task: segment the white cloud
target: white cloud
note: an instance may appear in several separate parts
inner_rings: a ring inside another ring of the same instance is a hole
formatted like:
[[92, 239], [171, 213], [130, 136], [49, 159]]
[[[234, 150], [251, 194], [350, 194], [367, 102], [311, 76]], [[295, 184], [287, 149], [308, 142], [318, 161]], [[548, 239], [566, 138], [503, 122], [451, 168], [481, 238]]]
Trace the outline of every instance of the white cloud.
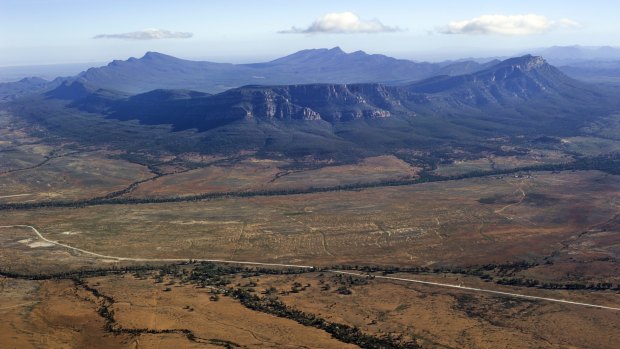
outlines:
[[578, 22], [570, 19], [565, 18], [561, 18], [557, 23], [558, 26], [569, 28], [578, 28], [582, 27], [581, 23]]
[[511, 35], [530, 35], [544, 33], [559, 27], [570, 28], [574, 28], [582, 26], [578, 22], [565, 18], [558, 21], [553, 21], [542, 15], [530, 14], [524, 15], [483, 15], [469, 20], [455, 21], [451, 22], [446, 26], [438, 29], [438, 32], [445, 34], [488, 34]]
[[154, 29], [152, 28], [139, 31], [125, 33], [113, 34], [103, 34], [97, 35], [92, 38], [97, 39], [115, 39], [138, 40], [145, 40], [168, 39], [181, 39], [190, 38], [194, 35], [192, 33], [184, 32], [172, 32], [167, 30], [159, 29]]
[[399, 27], [394, 27], [386, 26], [377, 19], [369, 20], [364, 20], [360, 18], [355, 14], [351, 12], [344, 12], [340, 13], [328, 13], [317, 19], [309, 26], [306, 28], [302, 28], [292, 27], [291, 29], [278, 32], [281, 33], [305, 33], [309, 34], [320, 33], [376, 33], [400, 31]]

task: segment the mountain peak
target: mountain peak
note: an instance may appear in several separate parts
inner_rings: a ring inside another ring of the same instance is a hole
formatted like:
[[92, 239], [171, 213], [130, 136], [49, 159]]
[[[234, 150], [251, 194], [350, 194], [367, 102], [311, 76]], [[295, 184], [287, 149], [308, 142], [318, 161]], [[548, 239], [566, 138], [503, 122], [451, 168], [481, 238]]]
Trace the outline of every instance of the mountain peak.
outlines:
[[157, 89], [130, 97], [133, 101], [152, 101], [156, 100], [161, 101], [172, 100], [189, 99], [210, 96], [210, 94], [201, 92], [183, 89]]
[[510, 58], [488, 68], [474, 73], [452, 77], [445, 76], [432, 78], [412, 85], [411, 90], [420, 93], [442, 93], [450, 96], [458, 103], [477, 107], [490, 104], [503, 105], [515, 105], [536, 96], [555, 94], [556, 95], [574, 85], [569, 78], [547, 62], [540, 56], [526, 55], [520, 57]]
[[329, 53], [336, 54], [347, 54], [338, 46], [337, 46], [328, 50]]
[[39, 77], [31, 76], [33, 77], [25, 77], [18, 81], [20, 83], [27, 83], [31, 84], [36, 83], [40, 84], [42, 83], [46, 83], [50, 82], [46, 80]]
[[97, 89], [91, 85], [80, 79], [75, 80], [68, 80], [64, 81], [61, 85], [45, 94], [49, 97], [57, 99], [62, 99], [73, 100], [83, 98], [92, 93]]
[[290, 62], [298, 60], [312, 60], [330, 58], [336, 56], [347, 56], [348, 54], [341, 49], [341, 48], [337, 46], [329, 49], [328, 48], [308, 49], [302, 50], [291, 54], [274, 60], [268, 63], [273, 63]]
[[541, 56], [534, 56], [529, 54], [520, 57], [510, 58], [498, 64], [504, 66], [511, 66], [520, 69], [524, 71], [529, 71], [537, 69], [542, 67], [548, 65], [547, 61]]
[[145, 55], [140, 59], [143, 60], [147, 60], [166, 59], [170, 59], [175, 58], [175, 57], [167, 55], [157, 52], [151, 51], [149, 51], [145, 53]]

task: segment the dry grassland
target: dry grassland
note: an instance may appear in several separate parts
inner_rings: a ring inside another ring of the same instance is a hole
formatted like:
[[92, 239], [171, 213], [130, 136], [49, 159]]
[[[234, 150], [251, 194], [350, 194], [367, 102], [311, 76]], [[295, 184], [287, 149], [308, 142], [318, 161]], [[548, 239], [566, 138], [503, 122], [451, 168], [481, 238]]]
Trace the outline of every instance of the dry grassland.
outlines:
[[390, 180], [415, 179], [420, 169], [411, 166], [393, 156], [380, 156], [366, 159], [358, 164], [329, 166], [316, 169], [294, 170], [282, 170], [289, 164], [284, 161], [250, 159], [226, 165], [215, 165], [163, 177], [142, 184], [135, 190], [130, 193], [129, 197], [159, 197], [192, 195], [201, 193], [260, 190], [295, 189], [317, 188], [362, 183], [372, 183]]
[[618, 209], [620, 182], [616, 177], [596, 172], [537, 173], [531, 178], [484, 178], [396, 187], [378, 188], [356, 191], [271, 197], [229, 198], [198, 202], [128, 205], [105, 205], [71, 209], [51, 208], [0, 212], [0, 220], [5, 224], [27, 224], [35, 226], [50, 239], [101, 254], [123, 257], [154, 258], [207, 258], [318, 265], [353, 264], [373, 264], [415, 266], [444, 265], [464, 265], [536, 260], [551, 255], [559, 261], [572, 259], [574, 269], [542, 273], [551, 278], [564, 278], [590, 264], [598, 266], [597, 270], [583, 275], [602, 278], [617, 277], [617, 265], [613, 258], [618, 255], [618, 234], [607, 234], [599, 231], [602, 224], [612, 224]]

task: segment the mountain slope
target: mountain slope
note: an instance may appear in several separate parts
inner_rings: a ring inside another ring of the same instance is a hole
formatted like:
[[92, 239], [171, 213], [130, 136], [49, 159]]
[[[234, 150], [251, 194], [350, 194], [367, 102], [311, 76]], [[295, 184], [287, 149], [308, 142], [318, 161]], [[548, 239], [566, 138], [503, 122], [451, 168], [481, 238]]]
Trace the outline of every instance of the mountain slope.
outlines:
[[620, 48], [618, 48], [607, 46], [585, 46], [575, 45], [573, 46], [554, 46], [546, 48], [531, 50], [532, 54], [540, 55], [546, 58], [550, 62], [555, 65], [571, 65], [575, 63], [580, 63], [590, 61], [615, 61], [620, 60]]
[[546, 134], [561, 136], [577, 135], [580, 129], [596, 118], [617, 111], [620, 105], [613, 90], [581, 82], [568, 77], [556, 68], [550, 65], [541, 57], [528, 55], [521, 57], [511, 58], [482, 71], [467, 75], [452, 77], [437, 77], [407, 86], [408, 91], [415, 94], [422, 93], [430, 97], [429, 106], [434, 113], [453, 116], [456, 123], [477, 130], [487, 130], [506, 135], [516, 132]]
[[[123, 99], [108, 91], [111, 97], [107, 106], [108, 116], [124, 120], [136, 119], [145, 124], [171, 124], [176, 129], [195, 128], [199, 130], [206, 130], [239, 120], [256, 118], [266, 120], [321, 120], [331, 123], [394, 117], [410, 117], [418, 114], [435, 115], [478, 114], [492, 111], [498, 115], [524, 119], [538, 118], [540, 124], [549, 119], [578, 115], [579, 105], [603, 96], [597, 89], [569, 78], [542, 58], [528, 55], [506, 60], [476, 73], [452, 77], [448, 76], [439, 76], [401, 87], [378, 84], [318, 84], [271, 86], [247, 86], [212, 95], [184, 90], [157, 90]], [[84, 97], [93, 93], [95, 89], [88, 82], [74, 82], [64, 84], [47, 94], [52, 97], [66, 99], [67, 95], [73, 96], [73, 105], [90, 111], [95, 110]], [[520, 117], [518, 111], [531, 105], [545, 105], [542, 113], [532, 109]]]
[[[568, 77], [556, 68], [550, 65], [541, 57], [527, 55], [522, 57], [512, 58], [501, 62], [487, 69], [471, 74], [452, 77], [446, 76], [435, 77], [427, 80], [412, 84], [407, 87], [411, 92], [435, 94], [441, 96], [447, 101], [457, 106], [462, 105], [477, 107], [482, 107], [486, 105], [511, 106], [527, 101], [535, 97], [544, 97], [559, 96], [571, 93], [578, 90], [583, 92], [595, 90], [595, 88], [578, 82]], [[570, 104], [569, 100], [565, 101]]]
[[231, 64], [193, 61], [185, 60], [154, 52], [147, 52], [141, 59], [131, 58], [125, 61], [116, 60], [103, 67], [91, 68], [80, 74], [79, 78], [89, 83], [103, 88], [135, 93], [148, 91], [159, 88], [174, 89], [223, 90], [234, 87], [239, 79], [249, 74], [244, 68]]
[[488, 63], [482, 64], [472, 61], [433, 63], [416, 62], [375, 54], [367, 54], [362, 51], [347, 53], [336, 47], [331, 49], [318, 49], [304, 50], [266, 63], [244, 64], [235, 64], [185, 60], [155, 52], [148, 52], [141, 58], [130, 58], [124, 61], [116, 60], [105, 66], [91, 68], [74, 77], [60, 78], [48, 84], [26, 79], [19, 82], [0, 84], [0, 100], [10, 100], [29, 93], [37, 93], [57, 86], [64, 80], [78, 80], [99, 88], [135, 94], [158, 89], [193, 90], [212, 93], [216, 93], [246, 85], [285, 85], [319, 83], [341, 84], [362, 83], [370, 83], [403, 84], [440, 74], [454, 75], [470, 73], [484, 68]]
[[61, 83], [62, 79], [57, 79], [50, 81], [35, 77], [28, 77], [15, 82], [0, 83], [0, 102], [10, 101], [25, 95], [33, 93], [38, 93], [46, 90], [55, 88]]
[[[23, 115], [27, 109], [46, 103], [46, 108], [71, 108], [105, 116], [109, 122], [118, 123], [119, 130], [129, 126], [132, 132], [141, 132], [134, 122], [122, 127], [124, 121], [136, 120], [145, 125], [167, 125], [180, 134], [190, 131], [195, 132], [191, 148], [206, 152], [231, 152], [248, 149], [291, 156], [351, 157], [389, 152], [408, 148], [437, 150], [443, 147], [477, 148], [498, 146], [487, 140], [505, 138], [527, 140], [541, 135], [562, 137], [579, 134], [580, 129], [599, 117], [620, 109], [619, 102], [613, 93], [569, 78], [541, 58], [528, 55], [503, 61], [479, 72], [454, 77], [442, 76], [403, 86], [388, 86], [381, 84], [321, 84], [262, 86], [244, 86], [213, 95], [187, 90], [157, 90], [132, 96], [104, 89], [97, 89], [84, 80], [66, 83], [44, 95], [43, 100], [14, 103]], [[81, 136], [67, 116], [61, 110], [57, 113], [32, 113], [57, 132]], [[96, 130], [98, 121], [91, 116], [83, 116], [81, 123], [95, 123], [91, 127]], [[188, 139], [166, 141], [167, 146], [187, 145]]]
[[265, 63], [248, 65], [254, 68], [266, 71], [273, 71], [293, 77], [297, 76], [304, 80], [296, 83], [331, 83], [390, 82], [410, 81], [417, 80], [433, 75], [439, 68], [438, 64], [424, 62], [420, 63], [412, 61], [394, 58], [378, 54], [368, 54], [362, 51], [347, 53], [336, 47], [331, 49], [319, 49], [305, 50]]

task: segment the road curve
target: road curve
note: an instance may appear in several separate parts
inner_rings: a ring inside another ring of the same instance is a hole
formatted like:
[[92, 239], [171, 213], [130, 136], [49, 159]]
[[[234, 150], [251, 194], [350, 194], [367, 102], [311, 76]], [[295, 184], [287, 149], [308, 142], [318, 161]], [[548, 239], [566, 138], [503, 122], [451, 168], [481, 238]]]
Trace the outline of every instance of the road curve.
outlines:
[[190, 261], [207, 262], [227, 263], [234, 264], [269, 266], [296, 268], [305, 269], [313, 269], [313, 266], [286, 264], [240, 261], [213, 259], [203, 259], [193, 258], [189, 259], [173, 258], [166, 259], [148, 258], [136, 258], [113, 256], [100, 254], [57, 242], [46, 238], [34, 227], [29, 225], [10, 225], [8, 226], [0, 226], [0, 228], [29, 228], [42, 240], [48, 243], [66, 248], [75, 251], [100, 258], [121, 261], [152, 262], [186, 262]]
[[[452, 288], [476, 292], [495, 294], [517, 298], [547, 301], [551, 302], [582, 306], [616, 311], [620, 311], [620, 308], [566, 300], [560, 299], [520, 294], [458, 285], [411, 279], [387, 276], [375, 275], [345, 271], [333, 270], [325, 270], [325, 272], [362, 277], [366, 277], [370, 276], [376, 279], [382, 279], [407, 282], [442, 287]], [[43, 241], [75, 251], [101, 258], [122, 261], [153, 262], [186, 262], [191, 261], [206, 262], [223, 263], [247, 265], [270, 266], [295, 268], [306, 269], [315, 269], [315, 266], [288, 264], [268, 263], [245, 261], [238, 261], [214, 259], [168, 259], [146, 258], [135, 258], [112, 256], [100, 254], [67, 245], [45, 238], [35, 227], [28, 225], [8, 225], [6, 226], [0, 226], [0, 228], [29, 228]]]

